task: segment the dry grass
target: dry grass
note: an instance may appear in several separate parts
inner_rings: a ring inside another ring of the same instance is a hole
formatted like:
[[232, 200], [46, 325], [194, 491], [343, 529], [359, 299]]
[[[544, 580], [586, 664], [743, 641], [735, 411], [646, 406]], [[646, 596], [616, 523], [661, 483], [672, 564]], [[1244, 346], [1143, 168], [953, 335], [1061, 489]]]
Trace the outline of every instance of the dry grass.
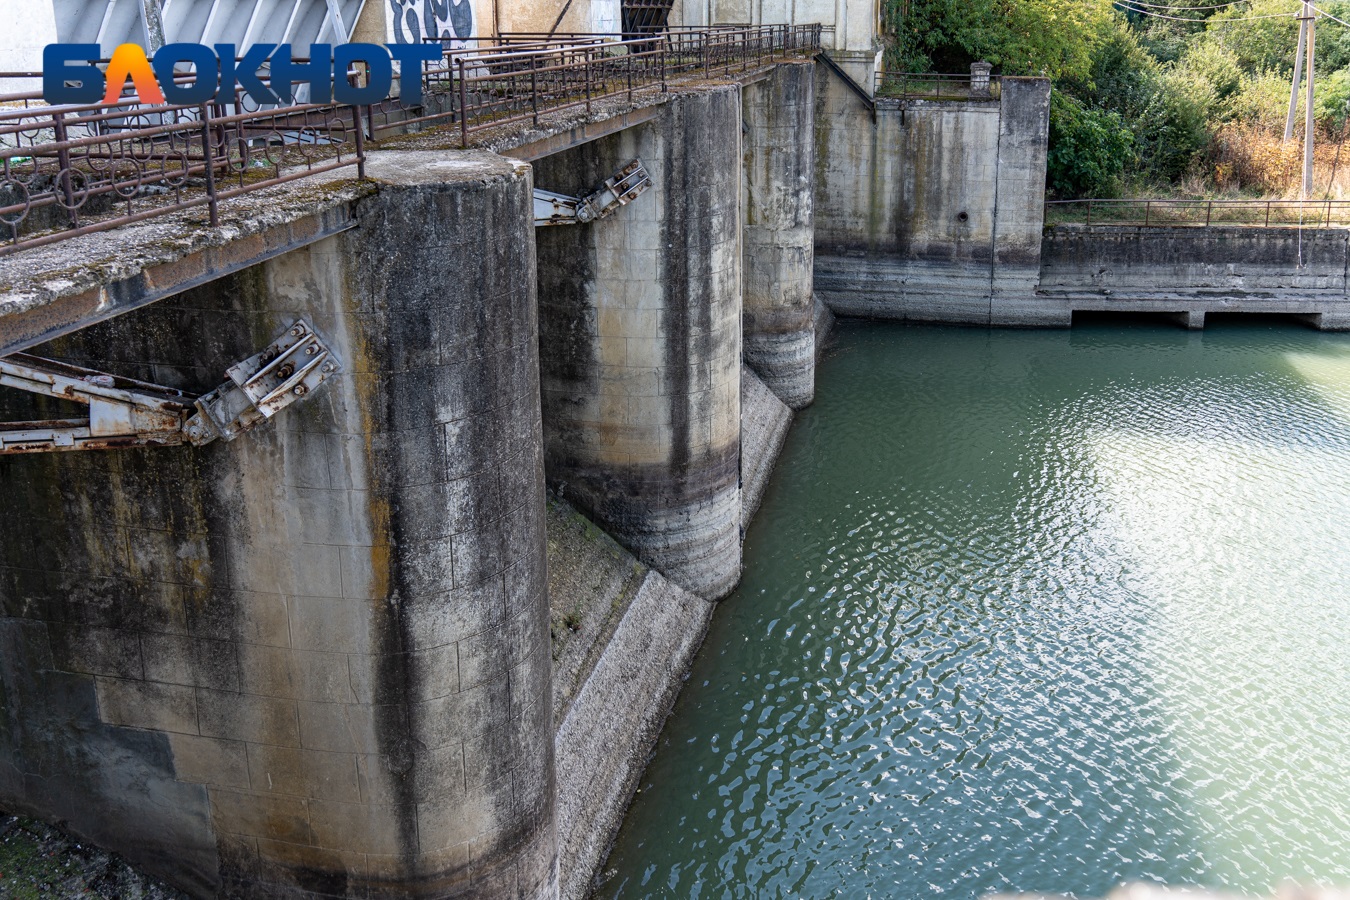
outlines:
[[[1303, 143], [1299, 137], [1285, 143], [1282, 134], [1256, 124], [1232, 124], [1220, 129], [1213, 142], [1205, 178], [1196, 177], [1195, 181], [1207, 181], [1223, 193], [1257, 194], [1267, 199], [1296, 199], [1300, 196], [1303, 170]], [[1342, 148], [1339, 134], [1319, 133], [1315, 145], [1314, 171], [1312, 199], [1345, 199], [1350, 196], [1350, 148]]]

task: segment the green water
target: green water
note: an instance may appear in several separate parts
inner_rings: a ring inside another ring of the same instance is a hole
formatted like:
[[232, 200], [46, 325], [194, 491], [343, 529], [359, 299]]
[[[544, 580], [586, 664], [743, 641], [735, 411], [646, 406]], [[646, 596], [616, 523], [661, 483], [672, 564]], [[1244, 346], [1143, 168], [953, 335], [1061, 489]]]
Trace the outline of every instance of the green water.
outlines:
[[976, 897], [1006, 889], [1100, 896], [1122, 881], [1145, 880], [1258, 892], [1292, 879], [1350, 884], [1350, 399], [1350, 338], [1275, 323], [1218, 324], [1203, 332], [1110, 322], [1061, 331], [1000, 331], [845, 323], [820, 370], [816, 405], [799, 416], [747, 544], [745, 581], [721, 606], [608, 864], [601, 897]]

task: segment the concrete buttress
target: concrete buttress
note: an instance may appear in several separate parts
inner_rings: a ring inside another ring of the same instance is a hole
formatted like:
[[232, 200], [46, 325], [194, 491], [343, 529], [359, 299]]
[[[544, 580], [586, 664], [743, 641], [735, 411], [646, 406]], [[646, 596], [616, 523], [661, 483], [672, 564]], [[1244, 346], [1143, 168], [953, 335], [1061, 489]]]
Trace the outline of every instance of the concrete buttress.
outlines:
[[536, 182], [551, 190], [580, 195], [633, 158], [642, 158], [653, 178], [652, 190], [610, 218], [578, 228], [545, 228], [539, 232], [540, 357], [546, 461], [549, 480], [560, 492], [641, 559], [684, 588], [709, 600], [723, 596], [735, 586], [741, 565], [739, 498], [741, 264], [740, 222], [742, 109], [739, 87], [727, 86], [673, 94], [653, 121], [536, 162]]
[[[352, 200], [357, 227], [59, 340], [38, 352], [196, 392], [215, 386], [224, 371], [302, 315], [333, 344], [344, 370], [317, 393], [239, 441], [208, 446], [0, 457], [0, 806], [51, 820], [200, 896], [554, 898], [559, 893], [530, 169], [487, 153], [374, 153], [367, 166], [376, 186]], [[6, 397], [4, 413], [52, 413], [56, 406]]]
[[814, 188], [815, 166], [814, 114], [815, 65], [808, 62], [776, 66], [766, 79], [747, 85], [743, 90], [745, 135], [743, 340], [745, 360], [780, 399], [797, 410], [813, 400], [815, 365], [813, 274], [814, 256]]

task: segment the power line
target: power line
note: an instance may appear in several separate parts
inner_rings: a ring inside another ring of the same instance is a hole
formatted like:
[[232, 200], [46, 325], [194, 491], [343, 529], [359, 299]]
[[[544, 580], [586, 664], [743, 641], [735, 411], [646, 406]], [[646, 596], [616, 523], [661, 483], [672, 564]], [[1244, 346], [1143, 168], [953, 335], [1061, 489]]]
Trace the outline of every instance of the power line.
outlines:
[[1204, 12], [1213, 11], [1245, 3], [1251, 2], [1251, 0], [1233, 0], [1223, 3], [1205, 6], [1170, 5], [1150, 3], [1143, 0], [1122, 0], [1130, 5], [1170, 11], [1187, 11]]
[[1254, 16], [1240, 18], [1215, 20], [1204, 18], [1195, 18], [1172, 16], [1154, 12], [1145, 9], [1135, 8], [1132, 4], [1135, 0], [1114, 0], [1118, 6], [1124, 7], [1125, 11], [1134, 13], [1148, 17], [1205, 25], [1222, 25], [1268, 19], [1279, 19], [1296, 17], [1296, 13], [1275, 14]]
[[1350, 27], [1350, 22], [1347, 22], [1315, 6], [1311, 6], [1313, 10], [1319, 13], [1323, 16], [1332, 20], [1346, 27]]

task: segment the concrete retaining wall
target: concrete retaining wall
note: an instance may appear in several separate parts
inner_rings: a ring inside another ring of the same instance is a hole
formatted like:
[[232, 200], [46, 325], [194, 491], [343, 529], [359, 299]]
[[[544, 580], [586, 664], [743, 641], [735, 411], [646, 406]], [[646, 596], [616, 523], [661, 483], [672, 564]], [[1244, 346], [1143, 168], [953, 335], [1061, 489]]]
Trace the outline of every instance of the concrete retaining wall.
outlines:
[[1323, 329], [1350, 330], [1350, 297], [1347, 293], [1347, 268], [1350, 264], [1350, 239], [1344, 229], [1307, 229], [1220, 227], [1179, 227], [1059, 226], [1045, 230], [1038, 299], [1048, 317], [1059, 317], [1065, 325], [1074, 310], [1112, 310], [1174, 313], [1192, 327], [1203, 327], [1206, 312], [1285, 313], [1307, 315]]
[[836, 313], [908, 320], [995, 324], [1047, 324], [1023, 301], [1033, 295], [1039, 270], [1050, 85], [1045, 79], [1003, 79], [1001, 99], [964, 101], [878, 100], [875, 115], [826, 68], [817, 68], [816, 291]]

